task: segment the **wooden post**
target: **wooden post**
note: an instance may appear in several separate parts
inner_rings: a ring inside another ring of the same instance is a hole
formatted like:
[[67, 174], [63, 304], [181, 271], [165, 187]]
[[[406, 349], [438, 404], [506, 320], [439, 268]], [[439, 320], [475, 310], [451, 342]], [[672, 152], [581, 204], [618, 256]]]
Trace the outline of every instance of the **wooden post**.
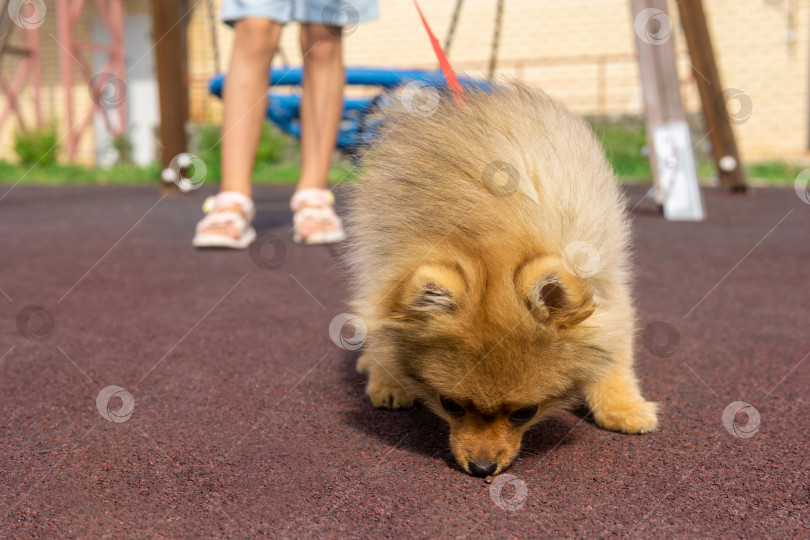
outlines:
[[[691, 61], [700, 96], [707, 129], [709, 135], [721, 185], [733, 191], [745, 191], [746, 187], [745, 175], [740, 159], [732, 126], [732, 120], [727, 109], [727, 99], [735, 96], [726, 95], [720, 80], [703, 7], [701, 0], [681, 0], [678, 4], [682, 25], [690, 53]], [[746, 94], [738, 93], [736, 99], [740, 99], [743, 106], [751, 102]], [[746, 120], [750, 112], [741, 111]], [[734, 118], [735, 122], [741, 123], [744, 118]]]
[[690, 132], [682, 105], [679, 82], [676, 68], [672, 21], [667, 14], [667, 0], [662, 0], [631, 1], [633, 21], [645, 107], [645, 117], [653, 180], [656, 187], [656, 202], [663, 205], [665, 218], [675, 220], [702, 220], [705, 215], [699, 187]]
[[[163, 169], [168, 168], [173, 158], [187, 149], [187, 141], [185, 126], [188, 116], [188, 107], [185, 24], [181, 19], [183, 14], [180, 0], [151, 0], [152, 10], [153, 31], [155, 44], [154, 53], [156, 62], [159, 93], [160, 123], [161, 161]], [[164, 189], [176, 190], [176, 184], [164, 184]]]

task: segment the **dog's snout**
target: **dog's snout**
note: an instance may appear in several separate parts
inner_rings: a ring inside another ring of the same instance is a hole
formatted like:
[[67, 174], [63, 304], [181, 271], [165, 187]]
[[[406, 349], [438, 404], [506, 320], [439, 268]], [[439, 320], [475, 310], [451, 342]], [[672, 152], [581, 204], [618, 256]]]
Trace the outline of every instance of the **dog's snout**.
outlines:
[[493, 462], [479, 462], [471, 461], [467, 464], [471, 474], [478, 477], [484, 477], [492, 475], [496, 471], [497, 467], [497, 463]]

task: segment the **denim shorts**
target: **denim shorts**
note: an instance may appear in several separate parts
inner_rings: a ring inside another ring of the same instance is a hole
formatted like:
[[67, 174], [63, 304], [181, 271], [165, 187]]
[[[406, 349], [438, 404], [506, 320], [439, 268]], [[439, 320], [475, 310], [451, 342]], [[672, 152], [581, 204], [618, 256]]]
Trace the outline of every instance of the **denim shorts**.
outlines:
[[266, 18], [284, 24], [293, 21], [307, 23], [323, 24], [329, 26], [353, 26], [358, 23], [376, 19], [378, 15], [378, 5], [377, 0], [223, 0], [221, 18], [226, 24], [233, 25], [236, 21], [250, 17]]

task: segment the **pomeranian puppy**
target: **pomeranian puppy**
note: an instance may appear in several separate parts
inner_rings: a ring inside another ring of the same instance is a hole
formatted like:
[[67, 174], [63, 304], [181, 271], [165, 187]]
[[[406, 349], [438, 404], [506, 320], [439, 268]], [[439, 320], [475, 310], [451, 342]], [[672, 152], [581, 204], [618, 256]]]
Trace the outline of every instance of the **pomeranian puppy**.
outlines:
[[451, 451], [462, 470], [483, 477], [503, 472], [518, 455], [524, 432], [547, 415], [585, 402], [600, 428], [627, 433], [647, 433], [657, 428], [656, 404], [643, 399], [633, 370], [634, 312], [630, 289], [629, 224], [625, 201], [599, 143], [588, 124], [544, 93], [513, 83], [485, 91], [467, 92], [468, 106], [458, 108], [449, 96], [435, 93], [435, 110], [415, 110], [412, 103], [388, 109], [379, 141], [365, 154], [364, 172], [351, 191], [347, 224], [349, 233], [347, 263], [352, 277], [353, 309], [367, 326], [366, 343], [356, 368], [368, 376], [366, 390], [374, 406], [389, 409], [408, 408], [418, 399], [449, 423]]

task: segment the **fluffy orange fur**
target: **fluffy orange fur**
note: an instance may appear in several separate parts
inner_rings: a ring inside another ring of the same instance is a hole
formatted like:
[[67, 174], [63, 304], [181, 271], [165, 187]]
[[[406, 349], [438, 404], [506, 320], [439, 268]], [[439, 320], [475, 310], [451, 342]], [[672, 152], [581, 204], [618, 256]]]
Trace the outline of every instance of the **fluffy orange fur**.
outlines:
[[431, 116], [410, 114], [405, 108], [391, 108], [379, 143], [364, 158], [364, 173], [355, 185], [350, 199], [348, 264], [353, 278], [353, 308], [369, 328], [358, 370], [368, 375], [367, 392], [374, 406], [386, 408], [410, 407], [418, 398], [449, 423], [452, 455], [466, 472], [479, 475], [501, 473], [517, 456], [524, 431], [547, 415], [584, 400], [599, 427], [630, 433], [645, 433], [657, 428], [656, 406], [642, 398], [633, 369], [634, 311], [630, 294], [629, 227], [623, 198], [597, 139], [584, 121], [544, 94], [514, 83], [492, 91], [470, 93], [468, 106], [460, 110], [446, 97]]

